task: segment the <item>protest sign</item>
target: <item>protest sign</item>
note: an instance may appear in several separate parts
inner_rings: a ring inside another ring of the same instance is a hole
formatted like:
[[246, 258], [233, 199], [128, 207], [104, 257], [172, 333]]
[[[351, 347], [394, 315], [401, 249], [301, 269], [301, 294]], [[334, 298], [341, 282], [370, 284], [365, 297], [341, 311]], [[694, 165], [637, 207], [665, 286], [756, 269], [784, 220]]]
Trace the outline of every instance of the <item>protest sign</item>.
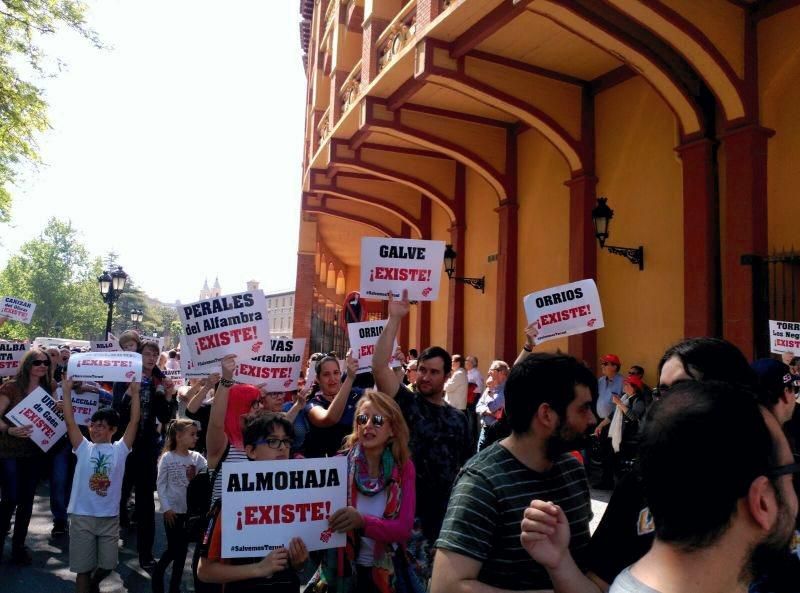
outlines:
[[181, 351], [180, 364], [181, 367], [180, 371], [182, 376], [185, 380], [197, 378], [206, 378], [212, 373], [221, 373], [221, 366], [219, 361], [214, 361], [200, 365], [196, 364], [193, 360], [188, 345], [187, 339], [185, 335], [181, 335], [180, 340]]
[[175, 387], [179, 387], [184, 385], [184, 381], [182, 373], [180, 369], [170, 370], [169, 369], [162, 371], [166, 379], [171, 379]]
[[287, 546], [293, 537], [301, 537], [309, 551], [345, 546], [345, 534], [331, 532], [328, 525], [329, 516], [347, 505], [347, 457], [339, 456], [330, 458], [234, 463], [223, 464], [221, 482], [223, 488], [222, 499], [222, 547], [221, 554], [222, 558], [262, 557], [274, 549]]
[[302, 358], [306, 343], [306, 339], [271, 339], [269, 353], [249, 360], [238, 360], [234, 378], [237, 382], [254, 385], [266, 384], [266, 390], [272, 392], [292, 391], [297, 389], [297, 384], [303, 362]]
[[37, 304], [16, 298], [7, 296], [0, 299], [0, 316], [26, 324], [30, 324], [36, 305]]
[[537, 323], [539, 333], [536, 340], [537, 344], [567, 336], [580, 334], [599, 329], [604, 327], [603, 314], [595, 281], [590, 279], [550, 288], [527, 295], [523, 300], [528, 323]]
[[221, 361], [225, 355], [234, 354], [243, 359], [247, 359], [265, 354], [269, 351], [270, 330], [265, 297], [263, 291], [257, 290], [208, 299], [187, 305], [180, 305], [177, 309], [187, 340], [188, 349], [182, 348], [182, 355], [190, 351], [193, 362], [198, 365], [205, 363]]
[[361, 243], [361, 268], [360, 293], [366, 298], [386, 300], [390, 292], [394, 298], [399, 298], [403, 289], [407, 289], [409, 300], [426, 301], [435, 301], [438, 297], [444, 258], [445, 244], [440, 241], [363, 237]]
[[108, 352], [121, 351], [118, 342], [115, 340], [110, 340], [106, 341], [90, 341], [90, 351], [95, 352]]
[[74, 416], [76, 424], [86, 426], [90, 423], [92, 415], [97, 411], [99, 403], [99, 394], [90, 392], [77, 393], [73, 390], [71, 394], [71, 398]]
[[23, 342], [0, 341], [0, 377], [14, 376], [17, 372], [22, 359], [25, 355], [28, 349], [27, 345]]
[[56, 400], [52, 397], [41, 387], [38, 387], [10, 411], [6, 413], [6, 418], [17, 426], [31, 425], [33, 429], [30, 439], [46, 452], [68, 431], [62, 415], [57, 411]]
[[783, 321], [769, 320], [771, 352], [776, 354], [789, 353], [800, 355], [800, 323]]
[[[355, 323], [349, 323], [347, 326], [352, 356], [358, 360], [358, 373], [364, 373], [371, 372], [372, 368], [372, 359], [374, 351], [374, 347], [387, 323], [387, 320], [380, 320]], [[393, 368], [402, 364], [392, 356], [390, 364]], [[392, 355], [398, 346], [396, 338], [392, 350]]]
[[98, 352], [76, 353], [69, 358], [67, 373], [72, 380], [87, 380], [113, 382], [124, 382], [141, 381], [142, 375], [142, 355], [135, 352]]

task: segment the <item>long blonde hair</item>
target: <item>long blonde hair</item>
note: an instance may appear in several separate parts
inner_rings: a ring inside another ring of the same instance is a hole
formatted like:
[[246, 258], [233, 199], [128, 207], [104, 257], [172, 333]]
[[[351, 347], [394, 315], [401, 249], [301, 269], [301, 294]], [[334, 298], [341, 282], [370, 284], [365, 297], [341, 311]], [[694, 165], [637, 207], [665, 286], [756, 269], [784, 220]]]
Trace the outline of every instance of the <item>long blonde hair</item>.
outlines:
[[388, 441], [397, 465], [402, 466], [410, 458], [409, 439], [409, 429], [399, 406], [393, 398], [377, 390], [367, 390], [359, 400], [354, 416], [352, 433], [345, 439], [343, 450], [353, 449], [358, 440], [358, 429], [357, 418], [366, 403], [372, 403], [391, 425], [393, 432], [393, 437]]
[[164, 447], [161, 455], [163, 456], [167, 452], [176, 450], [177, 445], [177, 435], [188, 429], [188, 428], [196, 426], [193, 420], [186, 418], [179, 418], [171, 420], [168, 424]]

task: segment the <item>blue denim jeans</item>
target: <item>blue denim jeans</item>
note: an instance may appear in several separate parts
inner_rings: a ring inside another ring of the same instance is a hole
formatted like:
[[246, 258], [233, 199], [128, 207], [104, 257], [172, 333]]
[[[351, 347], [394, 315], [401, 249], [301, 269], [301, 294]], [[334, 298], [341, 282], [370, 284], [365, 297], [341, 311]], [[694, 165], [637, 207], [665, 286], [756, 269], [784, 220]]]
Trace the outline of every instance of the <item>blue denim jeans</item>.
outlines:
[[67, 523], [67, 508], [69, 503], [75, 464], [70, 444], [66, 442], [56, 444], [57, 450], [53, 453], [50, 477], [50, 504], [54, 522]]
[[0, 501], [0, 543], [4, 538], [9, 528], [12, 516], [15, 517], [12, 543], [13, 547], [20, 547], [24, 544], [32, 514], [33, 505], [40, 468], [40, 464], [37, 459], [26, 458], [0, 459], [0, 490], [2, 494]]

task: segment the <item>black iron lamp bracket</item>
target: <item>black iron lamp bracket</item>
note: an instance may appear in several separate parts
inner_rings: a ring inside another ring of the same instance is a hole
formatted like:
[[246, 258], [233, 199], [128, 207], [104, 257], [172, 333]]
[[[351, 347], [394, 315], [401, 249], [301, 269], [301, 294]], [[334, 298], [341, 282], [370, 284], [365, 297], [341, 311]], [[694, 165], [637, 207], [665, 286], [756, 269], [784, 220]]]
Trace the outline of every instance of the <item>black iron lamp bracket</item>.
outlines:
[[485, 276], [480, 278], [458, 277], [454, 277], [455, 280], [471, 286], [479, 290], [483, 293], [485, 293]]
[[628, 259], [632, 263], [638, 266], [640, 271], [643, 271], [644, 265], [644, 258], [643, 245], [637, 248], [617, 247], [619, 246], [606, 245], [605, 247], [610, 253], [622, 256]]

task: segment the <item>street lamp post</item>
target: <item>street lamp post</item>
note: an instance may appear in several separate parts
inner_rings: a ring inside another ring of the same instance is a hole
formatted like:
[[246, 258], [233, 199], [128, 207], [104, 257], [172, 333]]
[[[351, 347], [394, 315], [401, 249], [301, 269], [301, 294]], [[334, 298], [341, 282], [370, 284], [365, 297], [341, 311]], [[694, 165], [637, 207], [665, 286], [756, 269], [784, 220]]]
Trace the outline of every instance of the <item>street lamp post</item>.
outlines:
[[132, 309], [130, 312], [130, 318], [133, 324], [135, 329], [139, 329], [139, 325], [143, 320], [143, 311], [140, 309]]
[[122, 267], [118, 267], [112, 272], [104, 271], [102, 275], [98, 277], [99, 289], [104, 302], [108, 304], [108, 311], [106, 327], [106, 340], [111, 331], [113, 311], [113, 305], [119, 298], [125, 287], [128, 276], [122, 269]]

